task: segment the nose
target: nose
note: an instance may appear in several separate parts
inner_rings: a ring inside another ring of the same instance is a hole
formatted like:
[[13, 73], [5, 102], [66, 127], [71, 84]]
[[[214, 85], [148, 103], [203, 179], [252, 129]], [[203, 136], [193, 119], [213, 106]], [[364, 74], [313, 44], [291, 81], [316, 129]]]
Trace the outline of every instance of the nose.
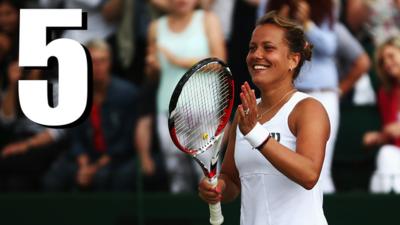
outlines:
[[261, 59], [263, 55], [262, 52], [261, 48], [256, 48], [252, 54], [255, 59]]

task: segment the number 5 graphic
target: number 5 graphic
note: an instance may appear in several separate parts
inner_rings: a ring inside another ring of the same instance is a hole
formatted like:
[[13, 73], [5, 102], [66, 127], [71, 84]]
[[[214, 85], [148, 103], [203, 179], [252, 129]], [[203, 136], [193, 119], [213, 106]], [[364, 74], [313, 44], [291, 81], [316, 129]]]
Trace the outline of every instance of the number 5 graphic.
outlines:
[[42, 125], [54, 127], [59, 127], [71, 125], [83, 117], [88, 108], [88, 77], [91, 66], [88, 55], [84, 47], [76, 41], [64, 38], [53, 40], [49, 44], [47, 38], [48, 34], [47, 27], [58, 28], [62, 27], [66, 29], [73, 27], [78, 29], [82, 27], [82, 11], [79, 9], [21, 9], [20, 14], [20, 36], [19, 59], [19, 66], [24, 67], [47, 67], [49, 57], [56, 57], [59, 66], [58, 93], [58, 105], [54, 108], [49, 106], [48, 97], [48, 82], [45, 80], [20, 80], [18, 84], [20, 105], [23, 112], [30, 120]]

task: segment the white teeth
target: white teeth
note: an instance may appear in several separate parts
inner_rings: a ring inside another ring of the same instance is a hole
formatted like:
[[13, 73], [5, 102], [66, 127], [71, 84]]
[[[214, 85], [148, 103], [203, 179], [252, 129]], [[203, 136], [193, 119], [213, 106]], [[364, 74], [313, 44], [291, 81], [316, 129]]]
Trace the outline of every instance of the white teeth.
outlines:
[[256, 70], [263, 70], [267, 69], [268, 66], [260, 65], [255, 65], [252, 67]]

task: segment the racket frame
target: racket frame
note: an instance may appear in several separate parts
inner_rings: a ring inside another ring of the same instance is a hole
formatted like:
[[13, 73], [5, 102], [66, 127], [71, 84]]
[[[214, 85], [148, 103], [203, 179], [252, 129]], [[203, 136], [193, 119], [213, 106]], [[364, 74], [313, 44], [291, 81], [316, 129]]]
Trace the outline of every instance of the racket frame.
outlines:
[[[177, 147], [179, 149], [185, 153], [189, 154], [201, 167], [205, 176], [208, 177], [209, 183], [214, 187], [218, 184], [217, 169], [222, 141], [224, 134], [224, 129], [230, 118], [234, 102], [234, 81], [231, 72], [225, 63], [221, 60], [217, 58], [208, 58], [199, 62], [186, 72], [176, 86], [172, 95], [169, 107], [169, 114], [168, 123], [171, 139]], [[224, 113], [215, 132], [206, 145], [203, 146], [199, 149], [190, 149], [180, 144], [176, 132], [175, 123], [173, 118], [175, 117], [175, 109], [177, 105], [179, 97], [182, 91], [184, 86], [194, 73], [210, 63], [219, 63], [228, 75], [229, 89], [230, 93], [228, 101], [228, 106], [224, 109]], [[213, 225], [218, 225], [222, 224], [224, 220], [221, 209], [220, 202], [209, 205], [210, 211], [210, 223]], [[212, 156], [210, 164], [210, 168], [209, 170], [199, 158], [198, 160], [198, 156], [208, 150], [212, 150]]]
[[[196, 156], [206, 151], [218, 141], [223, 135], [223, 131], [230, 118], [233, 106], [234, 100], [234, 81], [231, 72], [226, 64], [221, 60], [217, 58], [207, 58], [202, 60], [195, 65], [185, 73], [176, 86], [172, 95], [171, 100], [169, 106], [169, 114], [168, 124], [170, 132], [171, 138], [175, 145], [182, 151], [192, 156], [195, 160], [201, 167], [205, 175], [210, 179], [216, 175], [216, 167], [217, 163], [211, 163], [210, 172], [204, 165]], [[215, 133], [210, 139], [206, 145], [199, 149], [190, 149], [185, 147], [181, 145], [176, 134], [175, 126], [174, 121], [175, 111], [178, 101], [180, 95], [186, 82], [191, 78], [191, 76], [203, 67], [212, 63], [216, 63], [220, 64], [227, 74], [230, 74], [226, 77], [229, 79], [230, 97], [228, 104], [228, 107], [224, 109], [224, 116], [220, 119], [220, 123]], [[213, 156], [211, 161], [218, 162], [219, 153], [220, 149], [218, 149], [213, 151], [216, 152]]]

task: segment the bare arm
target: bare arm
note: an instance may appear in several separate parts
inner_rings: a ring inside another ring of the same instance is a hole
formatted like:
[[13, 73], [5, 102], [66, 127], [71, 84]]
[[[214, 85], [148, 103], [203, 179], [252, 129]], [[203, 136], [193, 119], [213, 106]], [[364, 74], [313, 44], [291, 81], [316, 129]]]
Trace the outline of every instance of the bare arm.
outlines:
[[400, 122], [398, 121], [387, 124], [383, 129], [383, 133], [391, 139], [395, 139], [400, 137]]
[[223, 196], [222, 200], [225, 202], [229, 202], [234, 200], [240, 193], [240, 184], [239, 175], [234, 159], [234, 153], [236, 137], [237, 119], [235, 120], [230, 128], [228, 144], [227, 148], [222, 165], [220, 174], [219, 179], [223, 180], [225, 184], [225, 187], [223, 192]]
[[[321, 103], [311, 98], [308, 98], [298, 103], [289, 116], [289, 128], [296, 137], [296, 149], [293, 151], [271, 138], [263, 145], [259, 149], [264, 156], [272, 165], [290, 179], [307, 189], [311, 189], [317, 183], [322, 167], [325, 151], [326, 143], [329, 137], [330, 130], [329, 119], [327, 114]], [[239, 116], [238, 124], [241, 131], [245, 136], [257, 125], [257, 105], [255, 95], [247, 82], [242, 89], [240, 96], [242, 103], [238, 108]], [[250, 109], [248, 114], [245, 115], [243, 108]]]
[[342, 81], [341, 81], [339, 86], [341, 91], [341, 96], [345, 95], [347, 92], [351, 90], [351, 89], [361, 76], [369, 70], [371, 62], [370, 61], [369, 56], [365, 53], [360, 56], [357, 59], [352, 66], [350, 70]]
[[153, 121], [151, 116], [150, 115], [146, 115], [140, 119], [139, 120], [136, 128], [134, 140], [134, 145], [135, 145], [138, 152], [139, 158], [141, 162], [141, 166], [142, 170], [145, 175], [150, 175], [154, 174], [155, 170], [155, 165], [151, 155], [151, 151], [152, 133], [151, 135]]
[[31, 149], [37, 148], [51, 144], [54, 140], [54, 139], [49, 130], [47, 129], [31, 137], [21, 141], [9, 144], [2, 149], [1, 153], [3, 157], [7, 157], [12, 155], [21, 154], [25, 153]]
[[282, 145], [272, 138], [262, 147], [261, 152], [276, 168], [290, 179], [307, 189], [312, 189], [318, 181], [322, 167], [325, 151], [326, 143], [329, 137], [330, 128], [329, 125], [329, 120], [326, 112], [322, 105], [317, 101], [312, 99], [306, 99], [299, 103], [295, 108], [289, 118], [289, 124], [293, 124], [295, 134], [297, 138], [295, 152]]
[[363, 139], [363, 144], [368, 147], [379, 145], [381, 145], [389, 142], [392, 140], [400, 137], [400, 122], [393, 122], [384, 126], [381, 131], [370, 131], [364, 134]]
[[9, 80], [9, 84], [7, 89], [4, 95], [2, 106], [0, 108], [1, 112], [1, 116], [4, 116], [3, 120], [7, 120], [14, 119], [16, 115], [16, 110], [17, 90], [18, 80], [21, 78], [22, 74], [22, 70], [18, 65], [17, 61], [15, 61], [10, 63], [7, 69], [7, 75]]
[[156, 33], [158, 21], [153, 21], [150, 25], [148, 31], [147, 44], [147, 51], [145, 61], [145, 71], [146, 75], [150, 78], [152, 78], [156, 77], [159, 72], [160, 68], [157, 56], [156, 34]]
[[5, 92], [1, 108], [0, 107], [2, 119], [6, 121], [15, 119], [16, 113], [16, 104], [17, 92], [17, 88], [16, 84], [10, 84]]

